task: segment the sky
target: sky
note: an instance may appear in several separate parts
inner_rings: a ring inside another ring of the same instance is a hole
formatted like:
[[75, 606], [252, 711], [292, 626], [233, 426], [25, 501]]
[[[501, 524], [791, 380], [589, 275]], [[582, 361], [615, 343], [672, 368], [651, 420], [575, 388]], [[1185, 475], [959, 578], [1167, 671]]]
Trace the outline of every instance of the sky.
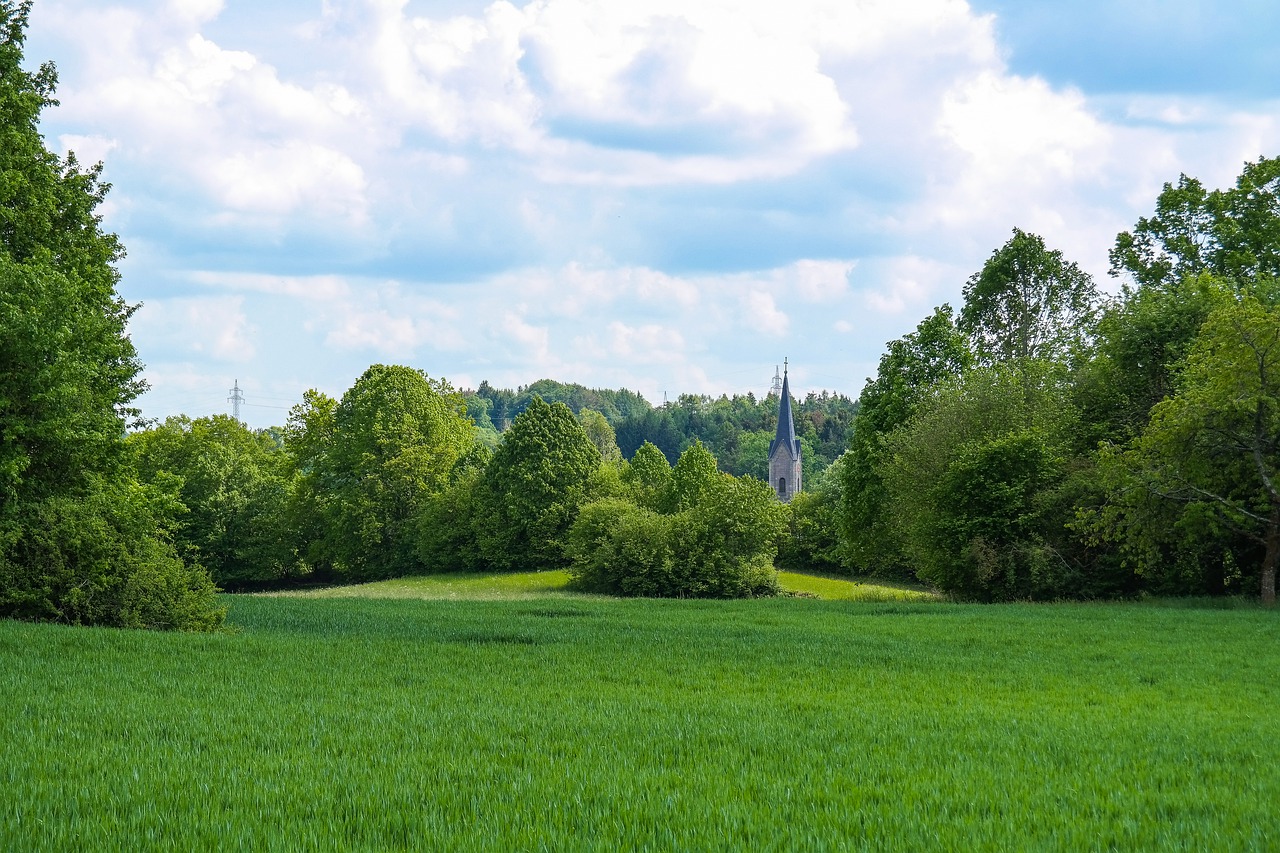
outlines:
[[139, 401], [146, 416], [230, 414], [233, 383], [243, 390], [242, 418], [253, 428], [281, 423], [310, 387], [339, 398], [371, 363], [408, 364], [462, 388], [523, 386], [541, 378], [638, 391], [655, 404], [683, 393], [767, 393], [777, 364], [788, 358], [793, 394], [829, 390], [857, 397], [888, 342], [909, 332], [940, 303], [961, 304], [964, 284], [1018, 227], [1038, 234], [1114, 292], [1106, 254], [1118, 234], [1152, 211], [1161, 186], [1186, 172], [1214, 188], [1232, 184], [1245, 161], [1280, 154], [1280, 5], [1268, 0], [973, 0], [608, 0], [533, 0], [36, 0], [27, 42], [27, 62], [58, 65], [60, 106], [45, 111], [41, 128], [51, 149], [103, 164], [113, 188], [101, 213], [127, 249], [119, 292], [138, 308], [129, 327], [151, 388]]

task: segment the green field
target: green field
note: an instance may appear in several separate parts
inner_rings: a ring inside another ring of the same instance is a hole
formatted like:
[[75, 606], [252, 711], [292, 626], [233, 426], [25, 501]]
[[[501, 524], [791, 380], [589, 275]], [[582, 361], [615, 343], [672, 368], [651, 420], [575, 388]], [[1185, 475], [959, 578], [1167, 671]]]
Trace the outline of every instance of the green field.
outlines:
[[[729, 602], [621, 600], [567, 594], [559, 582], [524, 578], [503, 596], [486, 586], [449, 595], [372, 596], [377, 587], [289, 596], [228, 596], [235, 634], [177, 635], [0, 622], [0, 849], [1091, 849], [1275, 850], [1280, 843], [1274, 812], [1280, 793], [1280, 618], [1262, 609], [1134, 604], [990, 606], [783, 599]], [[399, 582], [403, 589], [462, 580]]]

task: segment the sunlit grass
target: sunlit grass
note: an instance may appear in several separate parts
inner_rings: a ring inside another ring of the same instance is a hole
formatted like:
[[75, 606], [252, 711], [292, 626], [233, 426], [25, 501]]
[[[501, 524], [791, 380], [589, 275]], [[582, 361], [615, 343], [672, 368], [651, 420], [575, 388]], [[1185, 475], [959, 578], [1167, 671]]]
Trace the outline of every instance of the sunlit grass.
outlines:
[[[445, 600], [527, 600], [539, 598], [600, 598], [573, 591], [569, 586], [569, 574], [565, 571], [514, 573], [447, 573], [360, 584], [263, 594], [273, 596], [313, 598], [355, 598]], [[877, 602], [912, 601], [927, 602], [941, 600], [936, 594], [909, 586], [882, 581], [850, 579], [779, 571], [779, 580], [784, 591], [801, 593], [829, 600]]]
[[270, 596], [314, 598], [352, 598], [446, 600], [526, 600], [538, 598], [573, 598], [594, 597], [568, 590], [569, 575], [567, 571], [555, 571], [507, 573], [485, 573], [465, 572], [438, 574], [351, 585], [262, 594]]
[[806, 593], [827, 600], [872, 602], [919, 602], [942, 601], [941, 595], [908, 585], [878, 580], [841, 578], [824, 575], [815, 575], [790, 572], [779, 572], [780, 584], [785, 591]]

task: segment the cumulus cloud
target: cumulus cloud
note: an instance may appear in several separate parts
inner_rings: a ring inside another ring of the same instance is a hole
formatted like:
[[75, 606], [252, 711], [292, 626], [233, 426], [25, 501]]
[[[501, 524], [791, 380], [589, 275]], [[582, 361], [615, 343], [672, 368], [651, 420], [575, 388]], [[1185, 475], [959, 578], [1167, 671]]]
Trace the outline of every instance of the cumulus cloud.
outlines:
[[439, 6], [398, 0], [344, 0], [273, 6], [268, 16], [216, 0], [47, 0], [36, 5], [32, 30], [58, 44], [62, 106], [47, 113], [45, 131], [88, 163], [102, 158], [115, 188], [103, 212], [131, 249], [123, 288], [146, 304], [132, 331], [157, 377], [212, 376], [196, 359], [243, 364], [338, 391], [372, 359], [407, 359], [440, 373], [522, 383], [542, 375], [660, 390], [730, 390], [758, 373], [765, 392], [773, 362], [788, 354], [811, 375], [858, 373], [940, 301], [958, 302], [963, 283], [1016, 226], [1038, 233], [1101, 278], [1113, 235], [1149, 211], [1161, 184], [1186, 171], [1217, 187], [1233, 180], [1243, 162], [1280, 147], [1276, 104], [1173, 92], [1090, 92], [1009, 67], [998, 20], [959, 0], [832, 0], [603, 3], [580, 0], [500, 0]]
[[189, 357], [198, 353], [223, 362], [249, 362], [257, 353], [254, 339], [257, 330], [251, 327], [244, 309], [244, 298], [233, 297], [185, 297], [153, 301], [142, 306], [135, 314], [131, 324], [132, 335], [148, 340], [149, 344], [163, 346], [185, 353]]

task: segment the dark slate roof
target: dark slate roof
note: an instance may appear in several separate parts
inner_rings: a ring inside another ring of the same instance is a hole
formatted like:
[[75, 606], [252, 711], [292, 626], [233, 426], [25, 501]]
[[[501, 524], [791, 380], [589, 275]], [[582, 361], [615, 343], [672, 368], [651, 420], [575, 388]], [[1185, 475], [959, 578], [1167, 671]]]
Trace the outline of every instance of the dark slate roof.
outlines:
[[770, 443], [769, 458], [773, 457], [776, 449], [784, 445], [790, 447], [792, 457], [798, 459], [800, 455], [800, 443], [796, 437], [792, 412], [788, 377], [784, 370], [783, 383], [780, 400], [776, 438]]

